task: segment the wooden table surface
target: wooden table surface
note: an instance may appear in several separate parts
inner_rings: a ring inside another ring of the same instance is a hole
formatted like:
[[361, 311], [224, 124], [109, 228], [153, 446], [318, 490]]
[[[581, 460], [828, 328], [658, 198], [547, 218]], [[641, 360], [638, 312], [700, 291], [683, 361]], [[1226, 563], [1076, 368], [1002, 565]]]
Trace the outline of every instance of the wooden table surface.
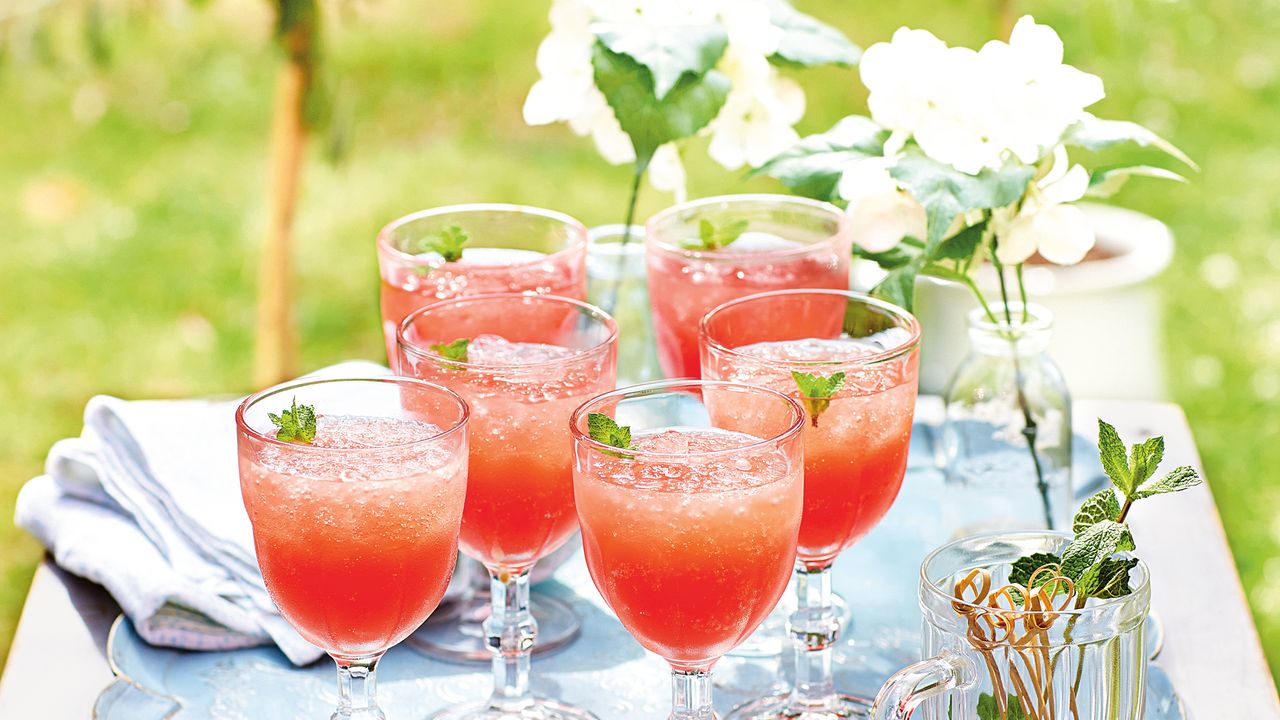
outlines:
[[[1280, 720], [1280, 705], [1211, 494], [1203, 487], [1161, 499], [1159, 511], [1135, 513], [1130, 522], [1153, 576], [1153, 608], [1165, 623], [1165, 647], [1159, 659], [1193, 720]], [[37, 570], [0, 684], [0, 718], [56, 720], [89, 719], [96, 696], [113, 679], [105, 657], [106, 634], [120, 609], [99, 586], [69, 575], [47, 561]], [[1074, 411], [1077, 432], [1093, 438], [1099, 415], [1113, 423], [1128, 442], [1156, 435], [1166, 436], [1168, 467], [1187, 464], [1202, 468], [1185, 418], [1179, 407], [1170, 404], [1079, 400]]]

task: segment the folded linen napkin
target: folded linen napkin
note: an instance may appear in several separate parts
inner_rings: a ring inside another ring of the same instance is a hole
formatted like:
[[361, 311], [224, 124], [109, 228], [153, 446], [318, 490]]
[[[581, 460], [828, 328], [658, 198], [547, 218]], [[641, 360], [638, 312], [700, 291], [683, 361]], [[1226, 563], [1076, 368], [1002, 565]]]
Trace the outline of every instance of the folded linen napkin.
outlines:
[[[156, 645], [199, 650], [224, 650], [274, 642], [294, 664], [307, 664], [324, 654], [297, 634], [278, 613], [266, 592], [255, 558], [251, 528], [242, 503], [238, 476], [234, 412], [240, 400], [127, 401], [99, 395], [87, 403], [83, 436], [56, 443], [47, 460], [45, 474], [28, 482], [19, 494], [14, 522], [38, 537], [64, 569], [103, 585], [121, 605], [144, 639]], [[390, 374], [386, 368], [369, 362], [347, 362], [324, 369], [308, 377], [364, 377]], [[461, 571], [451, 594], [471, 580]]]

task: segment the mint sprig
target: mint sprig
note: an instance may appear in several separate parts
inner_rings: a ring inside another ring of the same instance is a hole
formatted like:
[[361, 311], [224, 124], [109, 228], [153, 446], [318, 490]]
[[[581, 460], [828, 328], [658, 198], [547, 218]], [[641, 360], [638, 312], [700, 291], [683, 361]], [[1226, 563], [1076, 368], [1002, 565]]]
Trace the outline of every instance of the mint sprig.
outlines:
[[461, 259], [464, 245], [469, 241], [470, 237], [458, 224], [450, 224], [441, 229], [439, 233], [423, 236], [417, 243], [418, 253], [436, 252], [447, 262], [455, 262]]
[[1177, 467], [1159, 479], [1152, 479], [1163, 459], [1165, 444], [1163, 437], [1152, 438], [1134, 445], [1127, 450], [1115, 427], [1099, 418], [1099, 453], [1102, 466], [1112, 485], [1092, 495], [1084, 502], [1073, 519], [1074, 538], [1059, 556], [1047, 553], [1025, 556], [1014, 562], [1009, 582], [1026, 585], [1039, 568], [1050, 567], [1075, 583], [1076, 607], [1081, 608], [1089, 598], [1117, 598], [1130, 594], [1129, 573], [1137, 563], [1136, 558], [1116, 559], [1111, 556], [1119, 552], [1136, 550], [1136, 545], [1126, 519], [1136, 501], [1163, 494], [1177, 492], [1199, 485], [1202, 481], [1194, 469], [1188, 466]]
[[719, 226], [709, 220], [704, 218], [699, 221], [699, 240], [689, 240], [682, 244], [687, 249], [713, 251], [723, 249], [739, 238], [749, 228], [749, 221], [745, 219], [734, 220]]
[[311, 444], [315, 437], [317, 429], [317, 420], [313, 405], [307, 405], [299, 406], [294, 398], [290, 409], [285, 410], [280, 414], [268, 413], [268, 418], [277, 428], [276, 439], [281, 441], [299, 444]]
[[[464, 363], [469, 362], [468, 357], [468, 350], [471, 340], [466, 338], [459, 338], [447, 343], [433, 344], [429, 346], [433, 352], [444, 359]], [[447, 364], [444, 366], [454, 369], [461, 369], [458, 365]]]
[[830, 404], [830, 398], [843, 388], [846, 372], [837, 372], [827, 377], [792, 370], [792, 376], [800, 392], [802, 401], [809, 415], [812, 427], [818, 427], [820, 415], [827, 410]]
[[[629, 426], [619, 426], [613, 418], [603, 413], [588, 413], [588, 434], [596, 442], [623, 450], [631, 450], [631, 430]], [[628, 458], [633, 457], [625, 453], [606, 452], [617, 457]]]
[[1023, 710], [1020, 700], [1016, 695], [1008, 694], [1006, 707], [1002, 711], [993, 695], [982, 692], [979, 697], [977, 708], [978, 720], [1028, 720], [1028, 716]]

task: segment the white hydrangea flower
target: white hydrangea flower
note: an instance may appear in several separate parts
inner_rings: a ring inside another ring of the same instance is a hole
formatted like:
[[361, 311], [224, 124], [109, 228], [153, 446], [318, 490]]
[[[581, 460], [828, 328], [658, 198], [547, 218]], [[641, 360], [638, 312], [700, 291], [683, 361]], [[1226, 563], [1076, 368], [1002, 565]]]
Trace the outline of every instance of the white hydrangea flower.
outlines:
[[847, 201], [853, 239], [858, 245], [869, 252], [878, 253], [892, 249], [905, 237], [925, 238], [927, 217], [923, 207], [907, 193], [901, 190], [888, 171], [893, 159], [888, 157], [872, 157], [854, 161], [844, 169], [837, 187], [837, 194]]
[[713, 160], [729, 170], [736, 170], [746, 165], [759, 166], [799, 141], [799, 136], [793, 126], [805, 113], [805, 96], [798, 83], [780, 74], [765, 55], [745, 52], [731, 44], [718, 68], [731, 79], [731, 90], [725, 104], [706, 130], [711, 134], [709, 153]]
[[[594, 23], [638, 23], [656, 26], [721, 22], [730, 43], [717, 68], [730, 78], [731, 90], [722, 109], [702, 133], [711, 135], [710, 157], [729, 170], [762, 164], [800, 139], [793, 127], [805, 113], [805, 96], [799, 85], [781, 74], [767, 59], [776, 52], [785, 31], [773, 24], [770, 7], [765, 0], [716, 0], [696, 4], [681, 0], [554, 0], [551, 11], [552, 30], [539, 47], [537, 61], [540, 78], [530, 90], [524, 105], [524, 119], [532, 125], [566, 122], [577, 135], [590, 135], [602, 156], [613, 165], [635, 161], [635, 151], [600, 91], [595, 86], [591, 58], [595, 37], [591, 29]], [[650, 182], [656, 188], [684, 197], [685, 173], [676, 148], [664, 146], [657, 151], [650, 167]]]
[[889, 43], [878, 43], [867, 49], [860, 64], [861, 77], [870, 92], [868, 103], [874, 121], [889, 129], [910, 134], [928, 156], [972, 175], [985, 168], [1000, 168], [1010, 155], [1026, 163], [1034, 163], [1059, 142], [1064, 131], [1084, 114], [1084, 109], [1104, 96], [1101, 79], [1063, 63], [1063, 43], [1055, 31], [1026, 15], [1018, 21], [1008, 43], [992, 40], [978, 52], [965, 48], [951, 48], [927, 31], [900, 28]]
[[1057, 167], [1067, 167], [1064, 153], [1055, 157], [1055, 170], [1042, 179], [1015, 216], [1010, 217], [1008, 212], [997, 214], [994, 219], [997, 240], [996, 255], [1002, 264], [1015, 264], [1023, 262], [1037, 252], [1048, 261], [1061, 265], [1073, 265], [1081, 261], [1096, 242], [1095, 231], [1088, 217], [1080, 208], [1069, 204], [1083, 198], [1089, 186], [1089, 174], [1081, 165], [1074, 165], [1064, 172], [1056, 171]]

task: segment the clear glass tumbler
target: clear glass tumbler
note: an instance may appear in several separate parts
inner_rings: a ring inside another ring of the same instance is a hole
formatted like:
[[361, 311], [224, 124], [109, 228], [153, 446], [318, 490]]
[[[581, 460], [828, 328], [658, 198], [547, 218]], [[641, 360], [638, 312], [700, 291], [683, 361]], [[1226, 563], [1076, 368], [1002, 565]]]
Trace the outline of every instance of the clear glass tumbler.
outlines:
[[[619, 325], [618, 366], [618, 384], [625, 386], [661, 379], [662, 375], [657, 358], [645, 264], [644, 227], [632, 225], [628, 235], [625, 224], [592, 227], [589, 232], [587, 300], [614, 316]], [[629, 235], [626, 243], [621, 241]]]
[[[847, 216], [834, 205], [796, 197], [780, 195], [736, 195], [707, 198], [674, 206], [653, 216], [646, 225], [646, 256], [654, 327], [660, 364], [667, 377], [699, 377], [698, 322], [707, 311], [732, 299], [769, 290], [804, 288], [848, 289], [852, 242]], [[693, 247], [707, 231], [718, 235], [720, 240], [737, 238], [715, 251]]]
[[[575, 412], [571, 424], [575, 450], [574, 486], [587, 566], [597, 588], [623, 625], [642, 646], [667, 660], [672, 672], [672, 720], [714, 720], [711, 670], [720, 657], [748, 637], [771, 611], [784, 591], [795, 556], [802, 507], [803, 443], [800, 432], [806, 418], [795, 400], [774, 391], [735, 383], [671, 381], [625, 388], [593, 399]], [[630, 431], [629, 443], [621, 448], [592, 439], [590, 428], [603, 414]]]
[[[265, 390], [246, 399], [236, 413], [241, 488], [265, 585], [284, 617], [304, 638], [326, 651], [338, 665], [339, 703], [333, 720], [381, 720], [385, 716], [376, 703], [376, 667], [383, 654], [410, 634], [440, 604], [454, 568], [467, 481], [468, 454], [467, 439], [468, 407], [458, 395], [440, 386], [405, 378], [309, 380]], [[308, 443], [281, 440], [272, 419], [301, 406], [310, 406], [317, 419], [314, 437]]]
[[470, 472], [460, 542], [463, 553], [483, 563], [490, 575], [491, 615], [485, 626], [488, 647], [493, 654], [494, 692], [480, 705], [449, 709], [433, 717], [439, 720], [546, 720], [590, 718], [589, 713], [532, 695], [529, 685], [530, 657], [539, 632], [529, 601], [530, 572], [538, 561], [565, 544], [578, 528], [572, 477], [573, 456], [567, 423], [575, 409], [590, 398], [615, 387], [617, 325], [606, 313], [581, 301], [550, 295], [500, 294], [463, 297], [429, 305], [408, 315], [399, 330], [400, 373], [440, 383], [460, 393], [472, 408]]
[[[1069, 582], [1051, 580], [1033, 591], [1008, 586], [1010, 567], [1019, 558], [1037, 553], [1060, 553], [1071, 540], [1070, 534], [1038, 531], [980, 535], [956, 541], [935, 550], [922, 564], [919, 596], [924, 618], [924, 661], [896, 673], [879, 693], [871, 716], [876, 720], [1143, 720], [1148, 659], [1143, 636], [1150, 603], [1149, 573], [1144, 563], [1135, 559], [1129, 573], [1130, 593], [1111, 599], [1091, 599], [1080, 607]], [[1116, 559], [1131, 559], [1123, 552]]]
[[796, 567], [797, 607], [788, 625], [795, 652], [795, 683], [790, 692], [742, 705], [729, 716], [737, 720], [772, 720], [777, 719], [832, 720], [866, 712], [866, 702], [838, 692], [833, 682], [833, 653], [843, 628], [832, 598], [830, 572], [836, 557], [874, 529], [896, 500], [906, 471], [917, 389], [920, 325], [911, 314], [892, 304], [862, 294], [832, 290], [782, 290], [753, 295], [724, 303], [701, 320], [702, 376], [767, 387], [798, 399], [806, 411], [804, 505]]
[[[440, 300], [475, 294], [521, 292], [557, 295], [581, 299], [586, 297], [587, 230], [583, 224], [568, 215], [540, 208], [503, 204], [467, 204], [441, 207], [422, 211], [397, 219], [379, 231], [377, 243], [381, 281], [381, 310], [389, 363], [396, 362], [396, 330], [408, 312]], [[443, 235], [466, 238], [459, 258], [449, 261], [435, 249]]]

